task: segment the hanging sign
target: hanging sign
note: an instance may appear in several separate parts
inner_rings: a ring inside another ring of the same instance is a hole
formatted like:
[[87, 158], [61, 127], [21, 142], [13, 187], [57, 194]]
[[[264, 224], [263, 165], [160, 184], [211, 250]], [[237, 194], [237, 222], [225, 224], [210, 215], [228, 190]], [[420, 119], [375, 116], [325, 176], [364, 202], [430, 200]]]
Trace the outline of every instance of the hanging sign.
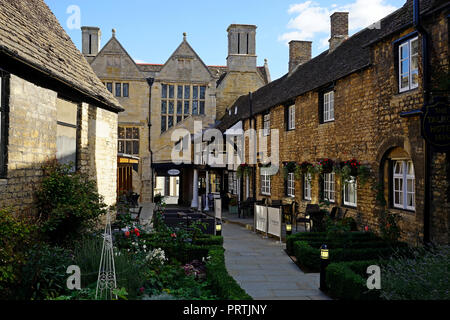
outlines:
[[267, 207], [258, 205], [255, 205], [255, 230], [257, 230], [263, 232], [267, 232]]
[[168, 170], [168, 174], [171, 176], [178, 176], [180, 174], [180, 170], [176, 169], [170, 169], [172, 170]]
[[443, 100], [439, 100], [434, 103], [426, 106], [423, 108], [422, 125], [422, 134], [427, 143], [431, 144], [436, 150], [441, 151], [446, 151], [450, 150], [450, 109], [449, 104]]
[[268, 207], [268, 221], [267, 219], [268, 227], [268, 234], [275, 235], [273, 236], [281, 237], [281, 225], [282, 227], [281, 218], [281, 210], [280, 208], [276, 208]]

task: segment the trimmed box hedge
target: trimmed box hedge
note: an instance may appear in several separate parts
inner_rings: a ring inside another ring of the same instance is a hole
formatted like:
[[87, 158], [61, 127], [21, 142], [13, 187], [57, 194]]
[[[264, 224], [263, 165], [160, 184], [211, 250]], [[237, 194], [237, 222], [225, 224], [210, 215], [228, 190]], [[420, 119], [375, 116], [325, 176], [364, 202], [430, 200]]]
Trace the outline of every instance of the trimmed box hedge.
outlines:
[[383, 241], [378, 236], [373, 233], [369, 232], [361, 232], [352, 232], [341, 234], [334, 235], [331, 237], [325, 232], [302, 232], [287, 236], [286, 241], [286, 250], [289, 255], [294, 255], [294, 248], [293, 246], [296, 241], [319, 242], [329, 245], [333, 242], [341, 241], [344, 242], [349, 241], [354, 242], [358, 242]]
[[367, 260], [365, 261], [355, 261], [349, 262], [331, 263], [326, 270], [326, 282], [329, 295], [334, 299], [351, 300], [380, 300], [380, 290], [374, 289], [370, 291], [367, 287], [367, 279], [369, 275], [366, 273], [367, 269], [370, 265], [381, 265], [381, 260]]
[[210, 284], [214, 294], [215, 294], [222, 300], [253, 300], [239, 285], [228, 273], [225, 266], [224, 249], [220, 247], [211, 247], [209, 254], [210, 259], [206, 265], [207, 269], [207, 279]]
[[[407, 245], [403, 243], [389, 244], [384, 242], [384, 245], [380, 244], [380, 247], [375, 247], [369, 246], [365, 248], [334, 248], [329, 250], [329, 258], [330, 262], [357, 261], [372, 259], [382, 259], [387, 258], [393, 254], [397, 250], [406, 249]], [[320, 272], [320, 248], [311, 246], [307, 241], [298, 241], [294, 243], [293, 248], [294, 254], [299, 264], [307, 268], [312, 272]]]

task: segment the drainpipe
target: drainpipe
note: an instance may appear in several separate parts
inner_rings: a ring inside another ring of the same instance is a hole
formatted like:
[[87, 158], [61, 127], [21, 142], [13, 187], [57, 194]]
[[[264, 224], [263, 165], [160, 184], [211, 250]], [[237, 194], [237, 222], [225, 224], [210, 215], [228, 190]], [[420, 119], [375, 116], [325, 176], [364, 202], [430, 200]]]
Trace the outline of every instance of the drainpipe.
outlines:
[[[422, 37], [422, 52], [423, 88], [423, 107], [427, 106], [429, 99], [429, 64], [428, 49], [429, 35], [421, 23], [420, 16], [420, 0], [413, 0], [413, 25]], [[431, 199], [432, 195], [431, 190], [431, 166], [433, 150], [429, 143], [425, 141], [425, 182], [424, 217], [423, 242], [426, 244], [431, 242], [430, 227], [431, 207]]]
[[[254, 125], [255, 132], [256, 130], [256, 121], [253, 115], [253, 97], [252, 92], [249, 93], [249, 97], [250, 121], [250, 128], [251, 130]], [[253, 167], [252, 174], [253, 193], [253, 197], [256, 201], [256, 164], [254, 164]], [[257, 143], [255, 140], [255, 148], [257, 144]], [[257, 158], [257, 154], [255, 154], [255, 158]], [[258, 136], [257, 134], [256, 137]]]
[[151, 90], [154, 82], [154, 78], [149, 78], [147, 79], [149, 86], [149, 111], [148, 126], [149, 134], [148, 139], [150, 156], [150, 160], [151, 180], [151, 201], [153, 204], [154, 200], [154, 172], [152, 167], [153, 163], [153, 152], [151, 148], [151, 125], [152, 127], [151, 120]]

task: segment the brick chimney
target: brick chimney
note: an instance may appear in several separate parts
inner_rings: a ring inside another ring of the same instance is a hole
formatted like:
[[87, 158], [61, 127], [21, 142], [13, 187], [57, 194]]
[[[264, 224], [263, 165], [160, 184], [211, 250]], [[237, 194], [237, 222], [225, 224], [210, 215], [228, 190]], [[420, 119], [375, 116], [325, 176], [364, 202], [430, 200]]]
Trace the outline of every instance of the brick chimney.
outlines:
[[305, 63], [311, 60], [312, 54], [312, 41], [301, 41], [293, 40], [289, 42], [289, 73], [291, 73], [297, 66]]
[[331, 52], [337, 48], [341, 43], [348, 39], [348, 18], [349, 12], [336, 12], [331, 15], [331, 37], [329, 41], [330, 45], [329, 50]]

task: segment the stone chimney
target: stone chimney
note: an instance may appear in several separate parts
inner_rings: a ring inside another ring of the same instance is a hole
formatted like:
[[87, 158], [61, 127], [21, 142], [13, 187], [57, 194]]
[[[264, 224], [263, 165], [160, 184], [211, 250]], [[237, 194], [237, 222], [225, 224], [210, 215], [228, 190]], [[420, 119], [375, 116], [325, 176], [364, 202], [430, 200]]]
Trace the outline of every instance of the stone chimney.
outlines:
[[257, 59], [256, 52], [256, 31], [257, 27], [255, 25], [233, 24], [227, 28], [228, 36], [228, 51], [227, 64], [229, 71], [250, 72], [255, 72], [256, 70]]
[[305, 63], [311, 60], [312, 54], [312, 41], [301, 41], [293, 40], [289, 42], [289, 73], [291, 73], [297, 66]]
[[348, 39], [348, 18], [349, 12], [336, 12], [331, 15], [331, 37], [329, 41], [330, 45], [329, 51], [331, 52], [337, 48], [341, 43]]
[[99, 28], [97, 27], [86, 27], [86, 26], [81, 28], [82, 32], [82, 54], [86, 57], [94, 57], [98, 54], [100, 50], [101, 32]]

